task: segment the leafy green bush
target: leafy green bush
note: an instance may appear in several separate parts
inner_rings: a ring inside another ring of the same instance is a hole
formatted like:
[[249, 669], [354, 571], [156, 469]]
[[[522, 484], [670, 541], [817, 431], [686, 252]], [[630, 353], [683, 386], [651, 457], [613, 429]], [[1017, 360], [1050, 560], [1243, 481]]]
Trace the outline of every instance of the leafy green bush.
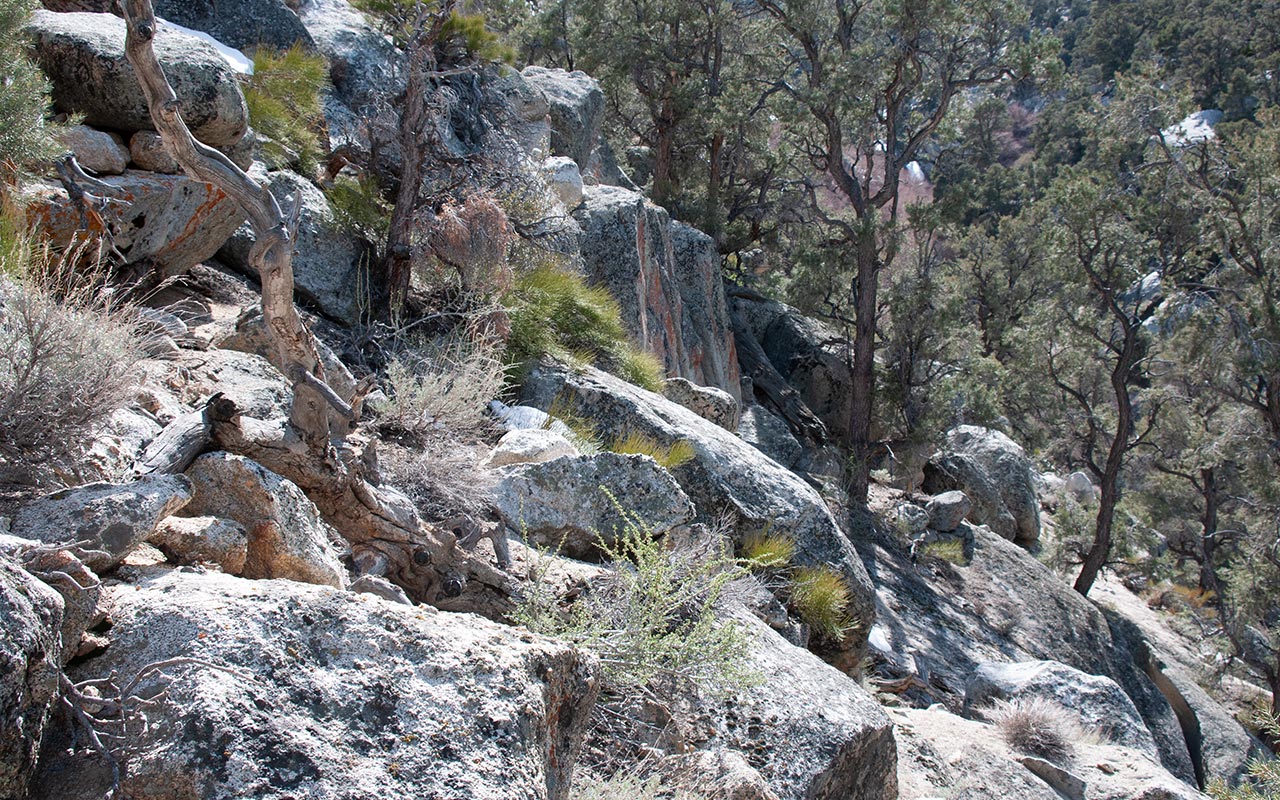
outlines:
[[696, 456], [693, 447], [687, 440], [677, 440], [665, 446], [653, 438], [637, 432], [633, 432], [624, 436], [618, 437], [609, 442], [608, 449], [612, 452], [622, 454], [637, 454], [649, 456], [661, 466], [667, 469], [674, 469], [692, 460]]
[[638, 350], [628, 339], [622, 324], [618, 304], [604, 287], [588, 285], [582, 276], [546, 262], [516, 276], [515, 285], [503, 300], [510, 316], [511, 332], [508, 341], [507, 357], [515, 365], [525, 365], [546, 354], [569, 360], [587, 360], [632, 382], [655, 391], [660, 385], [663, 370], [653, 357]]
[[609, 690], [618, 694], [651, 693], [692, 685], [714, 694], [725, 694], [753, 684], [759, 677], [745, 665], [751, 639], [735, 623], [717, 621], [716, 608], [727, 584], [745, 572], [734, 559], [716, 552], [700, 552], [698, 548], [669, 549], [636, 516], [623, 512], [626, 522], [614, 545], [600, 540], [600, 548], [615, 571], [595, 582], [564, 612], [540, 580], [531, 587], [516, 612], [516, 619], [536, 632], [558, 636], [599, 655]]
[[51, 139], [46, 123], [49, 86], [43, 74], [26, 56], [26, 43], [22, 28], [36, 4], [25, 0], [0, 0], [0, 173], [12, 173], [29, 169], [42, 160], [54, 157], [59, 150]]
[[296, 165], [305, 175], [314, 172], [322, 155], [318, 131], [322, 123], [321, 92], [327, 83], [329, 70], [326, 59], [297, 44], [283, 52], [259, 45], [253, 53], [254, 71], [244, 91], [251, 127], [267, 139], [263, 146], [264, 161], [273, 169]]

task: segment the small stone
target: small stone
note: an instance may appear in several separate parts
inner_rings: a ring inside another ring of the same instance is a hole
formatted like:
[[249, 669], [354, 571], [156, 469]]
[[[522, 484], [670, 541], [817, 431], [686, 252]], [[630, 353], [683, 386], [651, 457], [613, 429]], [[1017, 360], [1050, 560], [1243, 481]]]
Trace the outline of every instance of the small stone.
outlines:
[[941, 532], [947, 532], [956, 530], [964, 520], [972, 507], [972, 503], [963, 491], [953, 490], [936, 495], [925, 508], [928, 515], [928, 527]]
[[181, 172], [181, 168], [177, 161], [164, 147], [161, 136], [154, 131], [145, 130], [134, 133], [130, 140], [129, 151], [133, 162], [138, 168], [155, 172], [167, 174], [177, 174]]
[[81, 125], [75, 125], [59, 129], [57, 135], [62, 144], [72, 151], [80, 165], [100, 175], [118, 175], [124, 173], [129, 161], [129, 150], [123, 146], [118, 136]]

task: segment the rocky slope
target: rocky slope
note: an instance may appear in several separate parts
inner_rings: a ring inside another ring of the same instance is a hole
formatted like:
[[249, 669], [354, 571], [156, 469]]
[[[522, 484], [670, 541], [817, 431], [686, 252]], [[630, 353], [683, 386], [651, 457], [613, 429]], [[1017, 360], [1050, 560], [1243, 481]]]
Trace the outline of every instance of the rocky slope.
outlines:
[[[507, 167], [538, 180], [541, 205], [561, 212], [547, 239], [588, 277], [616, 295], [629, 333], [661, 359], [671, 380], [662, 396], [600, 371], [543, 361], [521, 383], [518, 406], [498, 405], [493, 431], [454, 455], [492, 494], [493, 516], [480, 522], [442, 521], [505, 581], [500, 599], [445, 581], [432, 605], [412, 602], [414, 586], [360, 558], [299, 486], [245, 457], [207, 445], [174, 475], [144, 475], [149, 446], [199, 416], [217, 392], [262, 424], [285, 425], [293, 386], [268, 362], [255, 285], [244, 277], [251, 240], [217, 189], [170, 173], [122, 64], [123, 24], [109, 14], [41, 12], [31, 22], [34, 52], [50, 74], [60, 108], [85, 114], [85, 144], [68, 143], [117, 198], [107, 222], [127, 263], [183, 280], [155, 300], [168, 306], [165, 338], [142, 362], [135, 400], [111, 419], [84, 469], [108, 480], [31, 499], [13, 510], [0, 541], [0, 798], [99, 798], [118, 783], [119, 796], [143, 798], [573, 798], [576, 775], [601, 771], [601, 752], [615, 772], [654, 770], [701, 796], [733, 798], [1052, 797], [1194, 798], [1208, 776], [1238, 777], [1254, 741], [1206, 688], [1204, 656], [1124, 588], [1108, 584], [1086, 601], [1032, 555], [1042, 534], [1039, 483], [1024, 452], [999, 432], [954, 430], [940, 450], [890, 464], [897, 488], [879, 487], [870, 513], [844, 509], [835, 490], [848, 381], [838, 343], [818, 324], [775, 302], [725, 291], [711, 240], [647, 201], [613, 163], [599, 136], [604, 97], [588, 75], [536, 68], [486, 75], [484, 96], [508, 110], [498, 135], [519, 154]], [[779, 573], [745, 576], [715, 609], [721, 625], [736, 625], [747, 639], [744, 660], [758, 679], [725, 696], [697, 691], [638, 701], [624, 747], [599, 736], [605, 668], [593, 653], [513, 624], [512, 607], [543, 578], [565, 599], [589, 593], [621, 566], [599, 562], [633, 512], [674, 549], [709, 538], [734, 551], [763, 533], [794, 541], [791, 569], [829, 568], [847, 589], [849, 631], [832, 642], [806, 625]], [[301, 208], [295, 296], [322, 337], [331, 384], [348, 397], [355, 380], [339, 360], [365, 302], [355, 291], [370, 243], [338, 226], [328, 197], [307, 177], [258, 164], [232, 67], [201, 39], [162, 27], [157, 45], [166, 69], [194, 81], [183, 102], [198, 135]], [[328, 58], [334, 81], [324, 106], [331, 145], [369, 146], [361, 113], [396, 94], [396, 48], [343, 0], [245, 1], [205, 17], [172, 3], [175, 20], [235, 47], [300, 42]], [[1051, 699], [1100, 732], [1057, 764], [1004, 745], [990, 716], [993, 700]], [[663, 447], [687, 442], [692, 457], [668, 469], [649, 456], [594, 452], [564, 423], [584, 420], [605, 440], [639, 433]], [[78, 223], [58, 185], [28, 186], [33, 218], [65, 241]], [[538, 555], [530, 546], [561, 546], [560, 556]]]

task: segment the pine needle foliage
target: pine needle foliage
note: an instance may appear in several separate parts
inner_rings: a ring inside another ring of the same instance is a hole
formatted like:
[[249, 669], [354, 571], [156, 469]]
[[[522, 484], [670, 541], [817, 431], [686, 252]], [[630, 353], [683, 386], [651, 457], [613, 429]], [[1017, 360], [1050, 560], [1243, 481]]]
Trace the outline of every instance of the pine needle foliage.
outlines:
[[328, 81], [329, 68], [326, 59], [321, 55], [310, 52], [298, 43], [286, 51], [279, 51], [261, 45], [253, 53], [254, 72], [244, 92], [251, 127], [267, 139], [262, 148], [264, 159], [271, 168], [297, 166], [305, 175], [314, 172], [322, 155], [318, 131], [322, 123], [322, 106], [321, 93]]
[[669, 549], [642, 520], [613, 501], [626, 521], [613, 544], [600, 539], [599, 547], [614, 571], [596, 582], [567, 609], [559, 609], [540, 582], [531, 587], [516, 613], [516, 620], [534, 631], [563, 638], [599, 656], [609, 690], [617, 695], [662, 694], [690, 685], [718, 697], [758, 683], [759, 676], [746, 666], [751, 638], [735, 623], [717, 620], [716, 608], [727, 585], [746, 571], [731, 557], [694, 548]]
[[0, 0], [0, 176], [26, 171], [42, 161], [54, 157], [59, 151], [49, 134], [46, 118], [49, 101], [49, 85], [42, 72], [27, 58], [25, 37], [21, 31], [35, 4], [26, 0]]

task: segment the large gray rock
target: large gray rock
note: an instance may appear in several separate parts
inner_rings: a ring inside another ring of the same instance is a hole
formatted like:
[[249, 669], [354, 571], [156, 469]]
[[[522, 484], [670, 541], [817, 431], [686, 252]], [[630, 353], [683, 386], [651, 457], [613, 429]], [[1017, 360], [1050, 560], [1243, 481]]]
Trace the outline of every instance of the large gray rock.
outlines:
[[662, 394], [668, 399], [693, 411], [700, 416], [732, 432], [738, 431], [740, 416], [738, 403], [729, 393], [713, 387], [699, 386], [682, 377], [666, 379], [662, 385]]
[[194, 487], [194, 495], [187, 510], [188, 515], [218, 517], [233, 520], [242, 526], [248, 533], [247, 551], [242, 575], [256, 579], [280, 578], [338, 587], [346, 585], [346, 575], [333, 540], [337, 537], [322, 520], [316, 507], [296, 485], [249, 459], [223, 452], [214, 452], [198, 457], [186, 473]]
[[893, 537], [858, 540], [857, 544], [877, 585], [876, 670], [882, 677], [912, 684], [903, 693], [904, 701], [921, 707], [940, 702], [955, 709], [963, 704], [965, 685], [979, 663], [1055, 660], [1091, 675], [1105, 676], [1116, 682], [1130, 698], [1155, 742], [1163, 766], [1180, 779], [1194, 784], [1195, 767], [1179, 719], [1125, 635], [1096, 607], [1024, 549], [981, 526], [965, 527], [972, 539], [966, 542], [967, 564], [950, 564], [940, 570], [912, 561], [908, 547]]
[[791, 432], [785, 421], [761, 405], [749, 405], [742, 412], [737, 432], [738, 436], [784, 467], [792, 469], [798, 465], [805, 454], [804, 448]]
[[359, 114], [365, 107], [395, 96], [403, 87], [403, 56], [396, 48], [388, 36], [378, 31], [365, 16], [345, 0], [302, 0], [297, 6], [299, 18], [317, 48], [330, 61], [330, 75], [338, 101]]
[[507, 525], [541, 545], [557, 548], [561, 554], [573, 558], [599, 558], [601, 541], [611, 547], [629, 525], [638, 524], [657, 535], [693, 519], [694, 509], [688, 497], [668, 471], [647, 456], [603, 452], [596, 455], [567, 456], [550, 461], [504, 467], [494, 491], [496, 503]]
[[1170, 774], [1148, 753], [1115, 745], [1085, 741], [1074, 743], [1075, 756], [1066, 769], [1013, 752], [993, 726], [960, 718], [947, 712], [941, 705], [925, 709], [894, 709], [889, 712], [896, 725], [901, 798], [947, 797], [953, 800], [985, 800], [1004, 797], [1013, 800], [1062, 800], [1073, 797], [1079, 800], [1208, 800], [1199, 792]]
[[241, 50], [247, 50], [263, 45], [279, 50], [286, 50], [298, 43], [309, 49], [315, 49], [312, 39], [294, 11], [282, 0], [176, 0], [155, 0], [155, 12], [162, 18], [191, 29], [207, 33], [228, 46]]
[[[178, 175], [169, 175], [137, 170], [126, 170], [123, 174], [102, 179], [111, 189], [95, 191], [116, 200], [100, 212], [127, 264], [144, 264], [155, 269], [161, 278], [184, 274], [190, 267], [213, 256], [245, 218], [239, 207], [221, 191], [208, 184]], [[37, 182], [24, 187], [22, 201], [28, 208], [28, 213], [41, 230], [55, 245], [64, 246], [72, 243], [82, 227], [79, 213], [62, 187], [51, 183]]]
[[593, 368], [577, 371], [544, 364], [534, 369], [523, 385], [523, 402], [548, 409], [558, 399], [576, 413], [594, 420], [603, 436], [612, 437], [638, 431], [666, 446], [682, 439], [691, 443], [695, 458], [672, 472], [696, 506], [700, 518], [710, 521], [728, 510], [738, 540], [765, 529], [792, 537], [798, 546], [794, 561], [797, 565], [829, 565], [842, 575], [851, 592], [850, 612], [858, 625], [845, 642], [849, 668], [855, 667], [874, 617], [872, 585], [863, 565], [818, 493], [800, 478], [736, 436], [672, 402]]
[[[544, 93], [524, 78], [521, 73], [511, 68], [500, 68], [500, 74], [493, 84], [493, 88], [499, 96], [504, 98], [513, 118], [507, 126], [508, 131], [526, 154], [536, 161], [550, 155], [551, 124], [548, 117], [550, 106]], [[579, 170], [579, 183], [581, 183], [581, 175]]]
[[114, 567], [137, 546], [153, 534], [159, 522], [185, 506], [192, 497], [192, 483], [182, 476], [148, 475], [128, 484], [96, 483], [60, 490], [26, 504], [19, 509], [11, 523], [12, 533], [17, 536], [50, 544], [69, 544], [86, 541], [97, 551], [86, 560], [87, 566], [101, 573]]
[[822, 323], [804, 316], [797, 310], [780, 302], [736, 295], [730, 299], [732, 312], [740, 317], [764, 351], [774, 369], [798, 392], [802, 401], [822, 421], [831, 437], [840, 442], [847, 442], [849, 433], [851, 385], [845, 338]]
[[613, 186], [596, 186], [587, 188], [582, 205], [573, 213], [581, 228], [581, 252], [591, 281], [606, 287], [621, 306], [624, 325], [640, 345], [661, 358], [668, 373], [699, 385], [720, 388], [736, 398], [740, 392], [740, 375], [717, 260], [710, 238], [687, 226], [672, 222], [666, 211], [647, 202], [639, 193]]
[[747, 754], [748, 763], [764, 777], [770, 789], [782, 800], [886, 800], [897, 797], [896, 754], [892, 724], [875, 700], [853, 680], [804, 649], [791, 644], [746, 611], [739, 608], [732, 617], [754, 640], [748, 666], [762, 675], [763, 684], [745, 690], [713, 716], [716, 742]]
[[968, 497], [962, 492], [953, 490], [939, 494], [931, 499], [926, 507], [929, 522], [927, 526], [941, 532], [947, 532], [956, 530], [964, 520], [965, 516], [971, 511], [972, 504]]
[[[324, 314], [346, 324], [358, 323], [371, 302], [367, 294], [369, 285], [367, 274], [362, 279], [361, 270], [366, 270], [370, 251], [368, 243], [341, 228], [324, 193], [303, 177], [289, 171], [279, 171], [257, 176], [265, 179], [268, 187], [285, 208], [292, 208], [295, 203], [302, 202], [301, 220], [293, 254], [295, 294], [299, 300], [313, 305]], [[249, 262], [254, 236], [247, 223], [236, 231], [218, 254], [226, 264], [254, 276], [256, 271]]]
[[130, 159], [129, 151], [111, 134], [81, 125], [74, 125], [57, 129], [57, 138], [61, 144], [75, 154], [77, 163], [99, 175], [118, 175], [124, 172]]
[[0, 798], [23, 798], [27, 796], [53, 701], [57, 698], [62, 646], [59, 632], [62, 624], [63, 600], [57, 592], [25, 571], [8, 557], [0, 555]]
[[[168, 571], [112, 590], [113, 643], [106, 653], [76, 669], [76, 680], [137, 673], [143, 665], [164, 659], [195, 658], [204, 663], [179, 663], [165, 670], [173, 679], [149, 678], [139, 690], [149, 694], [167, 683], [167, 697], [147, 712], [149, 725], [131, 737], [129, 765], [120, 794], [127, 797], [284, 800], [392, 797], [562, 800], [567, 794], [576, 754], [598, 690], [592, 662], [570, 646], [472, 616], [392, 603], [374, 597], [284, 581], [255, 582], [215, 573], [197, 574]], [[100, 799], [106, 786], [90, 751], [47, 759], [40, 781], [44, 798], [63, 800]]]
[[573, 159], [584, 172], [587, 168], [593, 151], [599, 140], [605, 105], [604, 94], [595, 79], [580, 71], [569, 72], [559, 69], [530, 66], [520, 72], [526, 83], [541, 92], [548, 102], [551, 125], [551, 155], [566, 156]]
[[181, 167], [176, 160], [164, 147], [162, 137], [154, 131], [138, 131], [131, 136], [129, 142], [130, 159], [140, 169], [167, 174], [177, 174], [181, 172]]
[[171, 561], [182, 565], [213, 564], [228, 574], [239, 575], [244, 570], [248, 549], [248, 536], [243, 526], [231, 520], [208, 517], [170, 517], [160, 523], [148, 542], [158, 547]]
[[1114, 680], [1101, 676], [1090, 675], [1059, 662], [1042, 660], [1010, 663], [988, 662], [978, 665], [965, 687], [965, 702], [967, 710], [978, 711], [998, 700], [1013, 700], [1023, 698], [1037, 698], [1051, 700], [1075, 712], [1086, 727], [1096, 729], [1111, 742], [1158, 757], [1155, 743], [1132, 701]]
[[[124, 55], [125, 23], [111, 14], [63, 13], [36, 10], [28, 24], [37, 63], [51, 80], [53, 101], [60, 110], [83, 114], [85, 123], [126, 133], [153, 128], [147, 104], [134, 72]], [[155, 52], [182, 105], [182, 115], [196, 138], [213, 147], [232, 146], [242, 139], [248, 127], [247, 109], [233, 70], [212, 46], [190, 35], [160, 25], [154, 41]]]
[[1039, 503], [1035, 489], [1032, 466], [1023, 449], [1001, 432], [975, 426], [961, 425], [948, 432], [942, 452], [930, 466], [936, 471], [932, 476], [926, 469], [926, 491], [956, 488], [964, 490], [975, 503], [968, 519], [976, 524], [984, 524], [1000, 535], [1023, 546], [1031, 546], [1037, 542], [1040, 534]]

